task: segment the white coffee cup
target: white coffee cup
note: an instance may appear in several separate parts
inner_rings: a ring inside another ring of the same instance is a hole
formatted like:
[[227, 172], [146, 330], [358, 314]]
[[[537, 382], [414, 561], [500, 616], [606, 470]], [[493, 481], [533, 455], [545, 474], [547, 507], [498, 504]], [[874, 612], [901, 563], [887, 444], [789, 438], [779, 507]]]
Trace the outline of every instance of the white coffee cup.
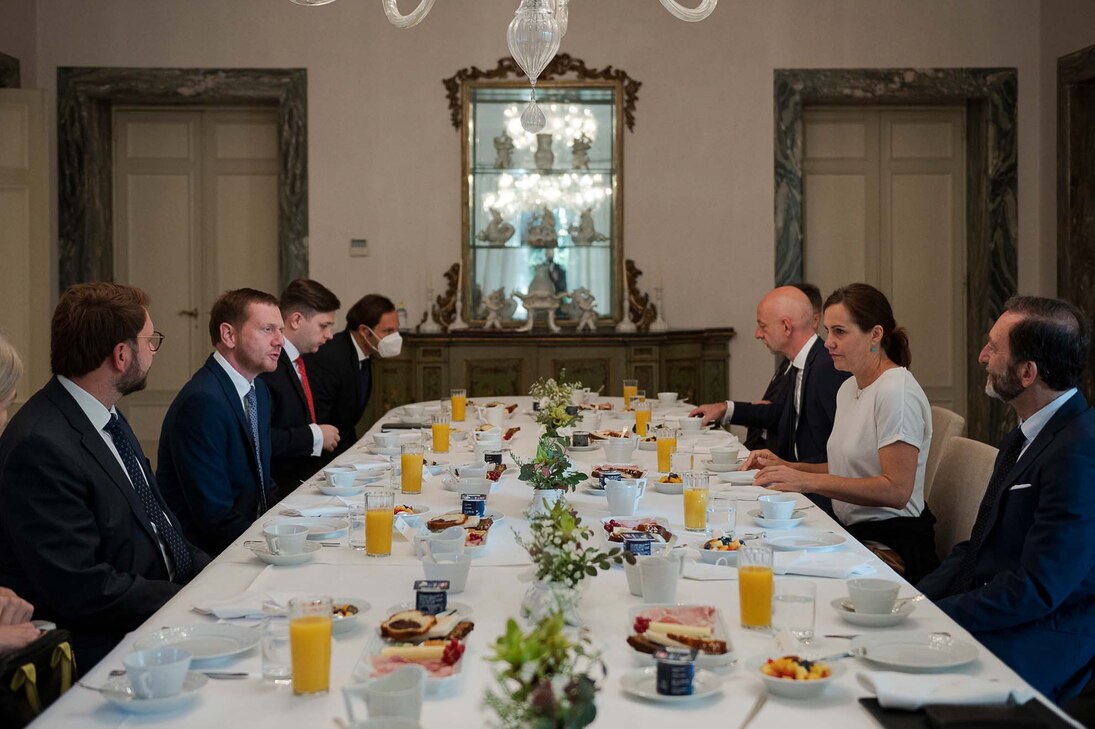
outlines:
[[605, 493], [610, 513], [615, 516], [633, 516], [638, 507], [638, 503], [645, 493], [646, 478], [624, 478], [615, 480], [609, 480], [605, 482]]
[[874, 578], [857, 578], [846, 581], [850, 599], [857, 613], [876, 614], [887, 614], [891, 613], [895, 604], [900, 587], [900, 583], [893, 581]]
[[461, 593], [465, 590], [471, 566], [471, 557], [464, 554], [443, 554], [431, 556], [424, 556], [421, 560], [426, 580], [448, 580], [450, 584], [449, 594]]
[[675, 392], [658, 392], [657, 397], [658, 401], [663, 404], [675, 404], [678, 399], [678, 394]]
[[[366, 705], [366, 712], [374, 726], [387, 726], [374, 723], [381, 719], [403, 719], [410, 722], [407, 726], [417, 726], [425, 696], [427, 674], [423, 667], [416, 665], [409, 665], [398, 669], [387, 675], [343, 688], [343, 695], [348, 715], [353, 726], [359, 725], [359, 720], [355, 718], [354, 700], [358, 698], [363, 699]], [[389, 726], [405, 726], [399, 722]]]
[[404, 414], [407, 418], [416, 420], [422, 418], [425, 413], [425, 406], [421, 404], [408, 404], [403, 407]]
[[301, 553], [305, 546], [309, 530], [307, 526], [299, 524], [271, 523], [264, 526], [263, 534], [268, 546], [269, 551], [274, 554], [293, 555]]
[[491, 491], [492, 481], [484, 477], [478, 476], [470, 476], [456, 479], [456, 490], [461, 494], [476, 494], [485, 496], [489, 496]]
[[694, 435], [700, 432], [702, 421], [702, 417], [684, 417], [679, 420], [681, 429], [684, 434]]
[[178, 694], [182, 688], [191, 664], [191, 653], [182, 649], [167, 646], [131, 653], [122, 660], [134, 695], [141, 699], [150, 699], [170, 697]]
[[500, 406], [477, 407], [477, 413], [480, 419], [485, 423], [498, 428], [501, 428], [506, 409]]
[[351, 467], [333, 467], [323, 469], [329, 484], [336, 487], [351, 487], [355, 485], [355, 481], [358, 475], [358, 469]]
[[730, 465], [736, 463], [739, 459], [739, 452], [737, 448], [724, 447], [720, 448], [711, 448], [710, 452], [712, 463], [723, 465]]
[[642, 584], [642, 595], [644, 603], [675, 603], [678, 584], [683, 570], [682, 553], [667, 552], [662, 555], [654, 556], [638, 557]]
[[458, 479], [464, 479], [477, 477], [481, 478], [485, 477], [487, 466], [480, 455], [479, 460], [474, 463], [461, 465], [453, 467], [452, 469]]
[[[500, 441], [485, 441], [474, 444], [474, 460], [477, 462], [485, 462], [485, 456], [488, 452], [501, 451], [502, 449]], [[488, 464], [488, 467], [494, 464]]]
[[784, 494], [766, 494], [757, 498], [762, 516], [767, 519], [790, 519], [793, 515], [796, 503], [795, 496]]
[[385, 448], [391, 448], [399, 446], [400, 438], [399, 433], [395, 432], [378, 432], [373, 434], [374, 441], [378, 447]]
[[429, 542], [430, 551], [435, 557], [443, 555], [463, 555], [465, 546], [465, 530], [458, 526], [452, 526], [439, 533], [428, 534], [416, 541], [416, 553], [420, 558], [425, 556], [425, 548], [418, 542], [425, 540]]

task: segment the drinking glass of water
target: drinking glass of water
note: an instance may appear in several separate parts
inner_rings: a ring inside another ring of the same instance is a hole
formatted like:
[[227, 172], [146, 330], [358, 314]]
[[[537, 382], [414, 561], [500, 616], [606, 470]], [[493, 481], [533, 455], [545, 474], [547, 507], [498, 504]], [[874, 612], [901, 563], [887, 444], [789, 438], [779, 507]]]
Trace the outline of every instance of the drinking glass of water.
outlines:
[[774, 582], [772, 626], [775, 631], [786, 629], [799, 640], [810, 640], [814, 634], [815, 616], [816, 586], [812, 581], [796, 579], [781, 579]]
[[726, 495], [715, 492], [710, 494], [707, 503], [707, 525], [709, 530], [720, 530], [727, 534], [733, 534], [736, 528], [736, 500]]

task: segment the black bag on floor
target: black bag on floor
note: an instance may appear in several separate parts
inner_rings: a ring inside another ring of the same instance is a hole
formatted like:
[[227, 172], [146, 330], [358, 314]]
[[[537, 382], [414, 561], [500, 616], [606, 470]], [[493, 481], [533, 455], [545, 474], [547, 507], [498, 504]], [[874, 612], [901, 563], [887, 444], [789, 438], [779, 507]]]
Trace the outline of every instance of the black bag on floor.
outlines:
[[19, 650], [0, 656], [0, 726], [16, 729], [23, 727], [35, 718], [74, 684], [77, 674], [70, 633], [64, 630], [55, 629], [44, 633], [33, 642]]

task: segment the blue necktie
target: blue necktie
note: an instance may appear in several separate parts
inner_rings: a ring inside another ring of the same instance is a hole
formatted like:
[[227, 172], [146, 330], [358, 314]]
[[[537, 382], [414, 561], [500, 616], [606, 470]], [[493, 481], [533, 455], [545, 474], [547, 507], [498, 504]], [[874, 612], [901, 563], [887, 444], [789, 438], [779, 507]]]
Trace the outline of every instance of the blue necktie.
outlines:
[[158, 535], [170, 552], [175, 565], [176, 581], [183, 583], [189, 581], [193, 575], [193, 564], [188, 546], [166, 516], [155, 498], [140, 466], [137, 455], [117, 414], [112, 414], [110, 420], [104, 429], [111, 437], [120, 456], [137, 495], [147, 516], [155, 527]]
[[258, 470], [258, 477], [260, 515], [265, 513], [268, 508], [266, 499], [260, 447], [257, 406], [257, 396], [254, 383], [246, 395], [247, 411], [251, 434], [252, 443], [255, 454]]

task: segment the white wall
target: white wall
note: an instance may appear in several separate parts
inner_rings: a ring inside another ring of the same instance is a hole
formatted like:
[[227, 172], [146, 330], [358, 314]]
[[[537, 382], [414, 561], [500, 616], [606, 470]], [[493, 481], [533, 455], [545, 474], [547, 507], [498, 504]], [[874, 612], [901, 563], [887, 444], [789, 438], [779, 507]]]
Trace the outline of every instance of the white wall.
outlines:
[[21, 85], [25, 88], [36, 88], [38, 81], [36, 70], [37, 56], [36, 29], [36, 0], [0, 0], [0, 52], [19, 59], [20, 67]]
[[[772, 283], [774, 258], [772, 77], [774, 68], [1012, 66], [1019, 70], [1019, 284], [1024, 291], [1042, 290], [1047, 261], [1038, 250], [1045, 212], [1039, 192], [1040, 112], [1039, 5], [1023, 0], [723, 0], [710, 20], [694, 25], [675, 20], [654, 0], [577, 0], [572, 3], [570, 29], [561, 49], [596, 67], [614, 64], [641, 82], [635, 132], [626, 136], [624, 250], [649, 274], [641, 283], [649, 289], [659, 268], [664, 269], [667, 320], [673, 326], [735, 325], [740, 337], [732, 346], [732, 391], [744, 398], [761, 392], [770, 373], [771, 357], [751, 339], [755, 302]], [[56, 66], [299, 67], [308, 68], [310, 155], [311, 274], [347, 301], [374, 289], [406, 302], [415, 321], [422, 312], [426, 261], [437, 283], [441, 271], [459, 258], [460, 247], [460, 141], [451, 124], [441, 79], [466, 66], [492, 67], [505, 53], [505, 30], [516, 4], [513, 0], [440, 0], [422, 26], [405, 32], [389, 26], [377, 0], [343, 0], [321, 8], [298, 7], [285, 0], [38, 0], [38, 76], [43, 86], [54, 87]], [[348, 257], [349, 238], [367, 237], [374, 251], [369, 259]]]
[[1095, 0], [1050, 0], [1042, 2], [1040, 16], [1041, 87], [1044, 100], [1040, 108], [1040, 133], [1039, 204], [1041, 208], [1041, 291], [1055, 293], [1057, 289], [1056, 252], [1057, 220], [1057, 169], [1056, 165], [1057, 113], [1056, 85], [1057, 81], [1057, 61], [1059, 57], [1095, 44]]

